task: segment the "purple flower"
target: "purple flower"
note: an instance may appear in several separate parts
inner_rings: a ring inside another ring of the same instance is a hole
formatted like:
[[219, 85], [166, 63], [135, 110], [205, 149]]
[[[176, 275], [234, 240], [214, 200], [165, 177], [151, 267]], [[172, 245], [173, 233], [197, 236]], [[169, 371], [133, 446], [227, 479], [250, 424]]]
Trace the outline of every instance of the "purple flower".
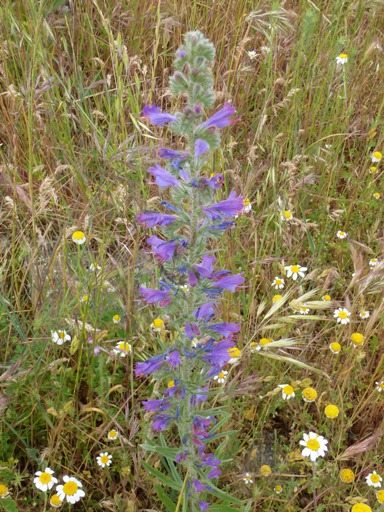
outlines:
[[157, 431], [161, 431], [165, 429], [168, 425], [168, 424], [173, 418], [172, 416], [164, 414], [159, 414], [153, 419], [152, 424], [152, 428]]
[[188, 155], [187, 153], [181, 151], [169, 149], [167, 148], [160, 148], [158, 152], [158, 156], [165, 159], [173, 159], [175, 158], [179, 160], [182, 159], [186, 159]]
[[195, 154], [196, 158], [201, 158], [199, 157], [205, 153], [205, 152], [209, 150], [209, 144], [204, 140], [200, 139], [196, 139], [194, 149], [195, 147]]
[[155, 167], [150, 167], [148, 170], [152, 176], [156, 177], [155, 181], [158, 186], [162, 188], [165, 188], [169, 186], [173, 187], [174, 186], [178, 187], [180, 185], [179, 181], [166, 170], [157, 164]]
[[207, 511], [209, 504], [209, 502], [203, 501], [199, 501], [198, 504], [200, 508], [200, 510], [204, 512], [205, 511]]
[[153, 235], [147, 239], [147, 243], [152, 246], [152, 249], [155, 256], [160, 262], [164, 262], [164, 261], [168, 262], [172, 261], [174, 255], [176, 251], [178, 245], [178, 241], [174, 241], [166, 242], [155, 235]]
[[201, 456], [201, 460], [204, 465], [210, 467], [216, 467], [221, 464], [221, 460], [216, 458], [213, 454], [205, 454]]
[[170, 295], [171, 291], [169, 288], [165, 290], [152, 289], [144, 287], [139, 287], [139, 292], [149, 304], [151, 304], [169, 299], [170, 302]]
[[206, 386], [205, 388], [201, 389], [200, 388], [196, 394], [191, 396], [191, 404], [193, 407], [197, 407], [197, 406], [200, 402], [204, 402], [206, 401], [208, 397], [209, 390]]
[[217, 112], [201, 125], [201, 126], [205, 128], [210, 127], [222, 128], [234, 123], [236, 121], [228, 119], [237, 111], [234, 107], [228, 102], [224, 104], [224, 107]]
[[222, 173], [211, 177], [209, 180], [205, 177], [201, 178], [201, 183], [213, 189], [217, 189], [220, 188], [224, 180]]
[[202, 359], [212, 366], [212, 370], [209, 372], [208, 376], [214, 375], [221, 367], [228, 363], [231, 357], [228, 353], [228, 349], [234, 347], [235, 343], [231, 340], [227, 339], [216, 343], [210, 341], [204, 346], [203, 351], [206, 354], [202, 356]]
[[222, 471], [218, 468], [214, 468], [207, 474], [207, 478], [215, 478], [219, 477], [222, 473]]
[[225, 337], [228, 337], [230, 334], [238, 332], [240, 329], [240, 325], [236, 323], [217, 323], [219, 324], [214, 324], [207, 326], [209, 329], [221, 334]]
[[168, 409], [171, 405], [168, 398], [164, 399], [156, 399], [144, 401], [142, 403], [146, 411], [154, 412], [157, 411], [164, 411]]
[[183, 50], [179, 50], [178, 52], [177, 50], [176, 56], [179, 58], [184, 58], [186, 56], [186, 52]]
[[197, 320], [207, 319], [208, 318], [209, 319], [214, 316], [214, 307], [213, 309], [214, 302], [210, 302], [203, 304], [195, 310], [193, 314]]
[[195, 336], [197, 336], [201, 334], [201, 331], [197, 324], [194, 324], [186, 323], [185, 328], [185, 333], [188, 338], [192, 340]]
[[176, 217], [172, 215], [167, 215], [154, 212], [147, 212], [140, 214], [137, 218], [138, 222], [145, 224], [149, 227], [160, 226], [158, 225], [166, 226], [172, 223], [176, 220]]
[[135, 375], [149, 375], [160, 369], [164, 363], [166, 359], [167, 353], [163, 353], [147, 360], [143, 362], [136, 363], [135, 368]]
[[226, 289], [235, 292], [237, 286], [243, 284], [244, 280], [242, 273], [239, 274], [233, 275], [232, 275], [221, 277], [221, 278], [214, 281], [214, 286], [222, 289]]
[[182, 360], [179, 352], [175, 350], [170, 352], [167, 358], [167, 363], [174, 369], [182, 364]]
[[176, 117], [170, 114], [166, 113], [162, 113], [160, 108], [155, 105], [150, 106], [146, 106], [143, 108], [142, 115], [148, 119], [152, 124], [162, 126], [166, 123], [175, 121]]
[[180, 211], [180, 209], [175, 206], [171, 203], [167, 201], [161, 201], [161, 205], [165, 206], [168, 210], [173, 211], [179, 213]]
[[209, 487], [203, 484], [198, 480], [197, 479], [193, 479], [193, 481], [195, 488], [197, 492], [201, 492], [205, 490], [209, 489]]
[[190, 271], [188, 273], [188, 280], [191, 287], [195, 287], [198, 283], [198, 280], [194, 272]]
[[180, 172], [180, 176], [184, 182], [189, 183], [191, 179], [190, 174], [187, 170], [183, 169], [181, 169]]
[[232, 191], [226, 200], [221, 201], [210, 206], [202, 208], [203, 211], [207, 217], [211, 220], [219, 220], [237, 215], [244, 207], [243, 203], [244, 197], [240, 196], [237, 196], [236, 192]]
[[212, 278], [212, 273], [214, 268], [214, 264], [216, 260], [215, 256], [205, 255], [202, 259], [202, 263], [199, 265], [195, 265], [194, 267], [201, 277], [207, 278], [210, 279]]

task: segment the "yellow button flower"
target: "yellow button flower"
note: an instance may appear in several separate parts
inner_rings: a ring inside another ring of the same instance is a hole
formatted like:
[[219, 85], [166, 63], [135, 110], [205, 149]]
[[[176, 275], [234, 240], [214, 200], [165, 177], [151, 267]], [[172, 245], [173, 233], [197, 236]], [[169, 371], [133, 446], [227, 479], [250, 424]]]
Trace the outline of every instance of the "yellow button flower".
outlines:
[[265, 477], [267, 477], [271, 475], [272, 474], [272, 470], [270, 466], [268, 465], [262, 465], [260, 468], [260, 473]]
[[340, 480], [345, 483], [351, 483], [353, 482], [355, 478], [355, 474], [354, 473], [351, 469], [347, 468], [345, 468], [341, 470], [339, 474]]
[[72, 235], [72, 240], [75, 244], [80, 245], [84, 244], [86, 240], [86, 238], [84, 232], [80, 231], [75, 231]]
[[330, 404], [326, 406], [324, 412], [327, 417], [331, 419], [338, 417], [339, 413], [339, 409], [336, 405], [332, 404]]
[[318, 398], [318, 394], [316, 390], [315, 389], [311, 387], [306, 387], [308, 388], [303, 389], [302, 396], [304, 401], [309, 402], [313, 402]]

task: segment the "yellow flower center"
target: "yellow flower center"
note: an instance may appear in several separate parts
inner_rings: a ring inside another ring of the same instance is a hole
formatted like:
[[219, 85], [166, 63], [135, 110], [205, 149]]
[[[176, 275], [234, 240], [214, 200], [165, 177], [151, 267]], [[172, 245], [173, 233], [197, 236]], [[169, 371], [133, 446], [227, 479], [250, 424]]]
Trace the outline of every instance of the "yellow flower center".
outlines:
[[87, 295], [83, 295], [82, 299], [85, 303], [86, 302], [89, 300], [89, 296]]
[[364, 336], [360, 333], [356, 332], [351, 335], [351, 340], [354, 344], [359, 345], [363, 343], [364, 341]]
[[262, 465], [260, 468], [260, 472], [263, 476], [267, 476], [271, 475], [272, 471], [271, 467], [268, 465]]
[[79, 487], [78, 486], [75, 482], [71, 481], [67, 482], [66, 482], [63, 487], [63, 491], [65, 494], [66, 495], [73, 496], [77, 492]]
[[173, 388], [175, 386], [175, 382], [174, 380], [170, 380], [167, 385], [168, 388]]
[[232, 358], [239, 358], [241, 354], [241, 352], [237, 347], [233, 347], [228, 349], [228, 354], [232, 360]]
[[307, 442], [306, 447], [313, 451], [315, 451], [319, 450], [320, 446], [320, 444], [317, 439], [309, 439]]
[[108, 434], [109, 438], [113, 438], [117, 437], [117, 431], [115, 430], [111, 430]]
[[345, 311], [339, 311], [338, 313], [338, 317], [342, 319], [346, 319], [348, 316], [347, 312]]
[[222, 370], [218, 375], [218, 378], [221, 379], [225, 378], [226, 374], [226, 372], [225, 374]]
[[380, 159], [380, 161], [382, 157], [382, 153], [378, 151], [377, 151], [373, 153], [373, 155], [376, 159]]
[[277, 493], [281, 493], [282, 491], [282, 486], [280, 485], [276, 485], [275, 488], [275, 492]]
[[102, 464], [107, 464], [109, 461], [109, 457], [108, 455], [105, 455], [101, 456], [100, 460]]
[[80, 231], [75, 231], [72, 236], [72, 239], [75, 241], [79, 241], [84, 239], [85, 237], [85, 236], [84, 232]]
[[282, 280], [280, 279], [276, 279], [275, 282], [276, 285], [279, 285], [283, 284]]
[[125, 342], [122, 342], [118, 343], [118, 349], [122, 351], [129, 352], [130, 352], [131, 348], [129, 344], [130, 343]]
[[266, 338], [261, 338], [259, 342], [260, 346], [264, 346], [272, 342], [272, 339]]
[[283, 213], [284, 218], [286, 219], [290, 219], [292, 217], [292, 213], [288, 210], [285, 210]]
[[50, 500], [50, 504], [54, 506], [60, 506], [62, 504], [62, 500], [60, 498], [58, 494], [55, 494], [51, 496]]
[[372, 173], [376, 173], [378, 169], [376, 166], [371, 166], [370, 168], [370, 172]]
[[58, 336], [60, 339], [64, 339], [65, 337], [65, 333], [64, 331], [60, 331], [58, 332]]
[[347, 483], [351, 483], [353, 482], [355, 478], [355, 474], [354, 473], [351, 469], [347, 468], [341, 470], [339, 475], [342, 482]]
[[294, 273], [296, 273], [300, 271], [300, 267], [297, 265], [292, 265], [291, 267], [291, 271]]
[[113, 316], [113, 320], [116, 322], [119, 322], [121, 318], [120, 315], [117, 314]]
[[384, 382], [382, 382], [377, 386], [384, 390]]
[[363, 503], [358, 503], [352, 506], [351, 512], [372, 512], [372, 511], [371, 507]]
[[164, 328], [164, 322], [161, 318], [157, 318], [153, 320], [153, 325], [154, 327], [159, 329]]
[[331, 301], [331, 296], [327, 294], [323, 296], [323, 300], [326, 301]]
[[293, 387], [290, 385], [285, 385], [283, 389], [283, 392], [287, 395], [289, 396], [290, 395], [294, 392]]
[[4, 496], [8, 493], [8, 489], [6, 485], [2, 484], [0, 484], [0, 496]]
[[341, 53], [339, 56], [339, 58], [344, 59], [348, 57], [349, 56], [345, 53]]
[[243, 202], [243, 206], [248, 206], [250, 203], [250, 201], [248, 197], [244, 198]]
[[372, 195], [377, 199], [379, 199], [381, 196], [382, 195], [378, 192], [376, 192]]
[[379, 483], [381, 481], [381, 477], [379, 475], [374, 473], [374, 474], [371, 475], [371, 481], [374, 483]]
[[284, 296], [277, 294], [273, 296], [272, 301], [273, 303], [277, 303], [279, 300], [283, 298], [283, 297]]
[[52, 478], [51, 474], [47, 473], [48, 472], [43, 472], [39, 477], [39, 479], [41, 483], [46, 485], [47, 484], [52, 480]]
[[380, 503], [384, 503], [384, 490], [379, 490], [381, 491], [378, 491], [376, 495], [379, 502]]
[[324, 410], [326, 416], [329, 418], [333, 419], [337, 417], [339, 415], [339, 411], [338, 407], [332, 404], [326, 406], [325, 411]]
[[331, 349], [335, 352], [340, 352], [341, 348], [341, 345], [337, 342], [332, 342], [330, 346], [331, 346]]

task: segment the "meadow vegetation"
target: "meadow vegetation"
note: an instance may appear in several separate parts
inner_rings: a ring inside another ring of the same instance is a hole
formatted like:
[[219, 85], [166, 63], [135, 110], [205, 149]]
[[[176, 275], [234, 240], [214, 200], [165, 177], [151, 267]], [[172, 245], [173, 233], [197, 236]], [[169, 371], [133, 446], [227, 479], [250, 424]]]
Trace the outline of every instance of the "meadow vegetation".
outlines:
[[[138, 286], [156, 282], [162, 271], [151, 257], [146, 240], [148, 233], [135, 219], [145, 209], [155, 210], [167, 193], [160, 193], [146, 169], [157, 162], [157, 150], [164, 146], [176, 149], [179, 142], [167, 128], [152, 127], [142, 115], [144, 105], [155, 104], [170, 113], [183, 107], [183, 98], [173, 99], [168, 89], [174, 55], [186, 32], [199, 29], [216, 47], [215, 77], [216, 111], [229, 101], [236, 107], [237, 122], [222, 131], [222, 145], [212, 156], [206, 171], [224, 174], [224, 188], [216, 193], [218, 202], [232, 190], [248, 198], [244, 210], [216, 247], [219, 266], [244, 275], [245, 283], [221, 304], [224, 322], [242, 322], [242, 332], [235, 336], [242, 355], [221, 381], [212, 379], [213, 403], [230, 411], [225, 442], [219, 446], [225, 456], [217, 486], [244, 505], [210, 505], [209, 512], [240, 510], [288, 512], [311, 511], [362, 512], [383, 510], [384, 466], [384, 234], [383, 230], [384, 138], [383, 132], [384, 8], [383, 0], [283, 1], [69, 0], [3, 0], [0, 13], [0, 510], [17, 511], [50, 510], [61, 504], [50, 501], [54, 488], [46, 489], [36, 473], [51, 467], [58, 484], [79, 485], [62, 479], [64, 475], [83, 483], [77, 504], [64, 504], [61, 510], [158, 511], [182, 512], [172, 482], [181, 478], [161, 455], [147, 451], [141, 446], [153, 436], [142, 401], [158, 396], [154, 380], [135, 376], [134, 365], [160, 352], [175, 334], [155, 321], [162, 310], [139, 301]], [[328, 451], [313, 464], [304, 454], [300, 441], [311, 431], [328, 440]], [[163, 431], [163, 441], [172, 444], [172, 432]]]

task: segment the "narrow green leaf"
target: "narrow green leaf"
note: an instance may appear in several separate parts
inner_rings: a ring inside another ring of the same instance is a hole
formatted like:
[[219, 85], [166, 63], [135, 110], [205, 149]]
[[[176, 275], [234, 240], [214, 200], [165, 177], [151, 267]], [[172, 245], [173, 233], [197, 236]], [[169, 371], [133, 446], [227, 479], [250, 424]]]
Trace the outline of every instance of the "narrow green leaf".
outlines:
[[167, 495], [164, 490], [160, 485], [155, 485], [157, 492], [159, 498], [165, 507], [167, 512], [174, 512], [176, 507], [176, 506], [172, 501]]
[[166, 485], [171, 488], [176, 490], [176, 491], [180, 492], [181, 488], [181, 484], [177, 483], [173, 480], [154, 468], [144, 461], [143, 460], [142, 464], [144, 468]]

